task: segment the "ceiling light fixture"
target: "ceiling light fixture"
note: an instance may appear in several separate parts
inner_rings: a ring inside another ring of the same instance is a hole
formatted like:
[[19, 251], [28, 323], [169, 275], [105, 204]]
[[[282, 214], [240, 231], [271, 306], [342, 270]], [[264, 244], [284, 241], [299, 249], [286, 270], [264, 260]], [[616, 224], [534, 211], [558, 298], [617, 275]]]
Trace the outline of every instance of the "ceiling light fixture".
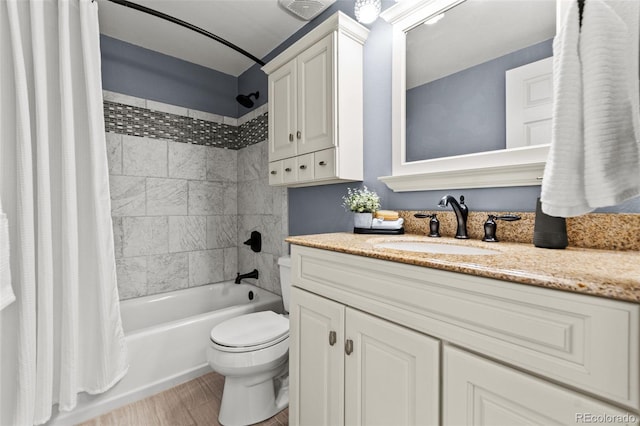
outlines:
[[431, 18], [424, 22], [425, 25], [433, 25], [440, 21], [446, 15], [443, 13], [440, 14], [435, 16]]
[[356, 18], [360, 23], [367, 24], [373, 23], [378, 17], [380, 13], [381, 9], [381, 0], [356, 0], [355, 3], [355, 9], [354, 9]]

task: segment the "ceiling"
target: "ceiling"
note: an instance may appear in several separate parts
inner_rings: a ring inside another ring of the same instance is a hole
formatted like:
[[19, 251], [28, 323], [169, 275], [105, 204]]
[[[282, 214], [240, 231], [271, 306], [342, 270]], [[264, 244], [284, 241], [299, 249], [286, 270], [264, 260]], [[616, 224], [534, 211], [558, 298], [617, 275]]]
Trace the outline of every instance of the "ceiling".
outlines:
[[[219, 36], [249, 52], [261, 59], [307, 23], [297, 18], [280, 7], [277, 0], [132, 0], [137, 3], [183, 20]], [[104, 0], [99, 0], [99, 10], [100, 32], [108, 36], [210, 68], [237, 77], [255, 63], [241, 54], [213, 40], [178, 25], [144, 13]]]

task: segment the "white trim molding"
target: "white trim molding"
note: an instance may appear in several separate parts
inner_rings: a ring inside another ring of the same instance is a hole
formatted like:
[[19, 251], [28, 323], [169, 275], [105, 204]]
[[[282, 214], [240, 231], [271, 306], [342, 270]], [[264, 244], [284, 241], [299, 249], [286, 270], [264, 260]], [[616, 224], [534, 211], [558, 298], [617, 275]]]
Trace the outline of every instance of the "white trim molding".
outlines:
[[396, 4], [381, 14], [382, 18], [393, 25], [392, 94], [392, 175], [377, 178], [394, 191], [412, 191], [446, 189], [457, 189], [540, 185], [550, 145], [542, 145], [469, 154], [421, 161], [407, 162], [405, 145], [406, 135], [406, 32], [423, 22], [430, 17], [435, 16], [461, 3], [466, 0], [406, 0]]
[[338, 11], [293, 44], [261, 68], [266, 74], [271, 74], [283, 65], [287, 63], [311, 46], [332, 32], [337, 31], [344, 34], [363, 45], [369, 34], [369, 30], [365, 27], [355, 21], [342, 12]]
[[470, 168], [456, 171], [450, 170], [439, 172], [432, 172], [380, 177], [378, 179], [384, 183], [395, 192], [430, 190], [442, 190], [468, 188], [485, 188], [519, 186], [533, 186], [541, 184], [545, 163], [541, 162], [528, 164]]
[[[499, 187], [518, 186], [533, 186], [541, 184], [549, 148], [549, 144], [484, 152], [405, 163], [401, 169], [395, 168], [392, 175], [377, 178], [395, 192], [427, 190]], [[398, 156], [394, 156], [394, 166]]]

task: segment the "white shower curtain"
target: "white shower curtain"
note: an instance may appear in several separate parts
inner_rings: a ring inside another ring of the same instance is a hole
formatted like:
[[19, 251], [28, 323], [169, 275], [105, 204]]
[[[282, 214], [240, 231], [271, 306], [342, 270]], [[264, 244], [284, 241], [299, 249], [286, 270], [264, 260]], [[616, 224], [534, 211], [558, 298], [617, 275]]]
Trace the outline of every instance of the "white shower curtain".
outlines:
[[111, 387], [127, 372], [127, 359], [117, 292], [102, 102], [97, 4], [87, 0], [0, 0], [0, 198], [9, 222], [12, 283], [17, 301], [0, 312], [0, 424], [28, 425], [44, 423], [50, 418], [53, 404], [58, 403], [61, 411], [74, 409], [78, 392], [100, 393]]

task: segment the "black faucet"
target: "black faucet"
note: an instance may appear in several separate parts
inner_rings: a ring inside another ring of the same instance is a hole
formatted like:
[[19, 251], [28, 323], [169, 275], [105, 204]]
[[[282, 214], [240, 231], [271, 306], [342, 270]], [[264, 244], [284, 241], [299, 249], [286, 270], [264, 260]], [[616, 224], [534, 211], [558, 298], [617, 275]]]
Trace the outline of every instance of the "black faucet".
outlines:
[[468, 208], [464, 202], [464, 196], [460, 196], [460, 203], [451, 195], [447, 194], [442, 198], [438, 204], [439, 207], [443, 208], [450, 204], [453, 209], [457, 219], [457, 228], [455, 238], [462, 239], [469, 239], [466, 226], [468, 214]]
[[235, 279], [235, 284], [240, 284], [242, 279], [249, 278], [253, 278], [258, 279], [259, 277], [259, 270], [255, 269], [249, 273], [243, 274], [238, 273]]

